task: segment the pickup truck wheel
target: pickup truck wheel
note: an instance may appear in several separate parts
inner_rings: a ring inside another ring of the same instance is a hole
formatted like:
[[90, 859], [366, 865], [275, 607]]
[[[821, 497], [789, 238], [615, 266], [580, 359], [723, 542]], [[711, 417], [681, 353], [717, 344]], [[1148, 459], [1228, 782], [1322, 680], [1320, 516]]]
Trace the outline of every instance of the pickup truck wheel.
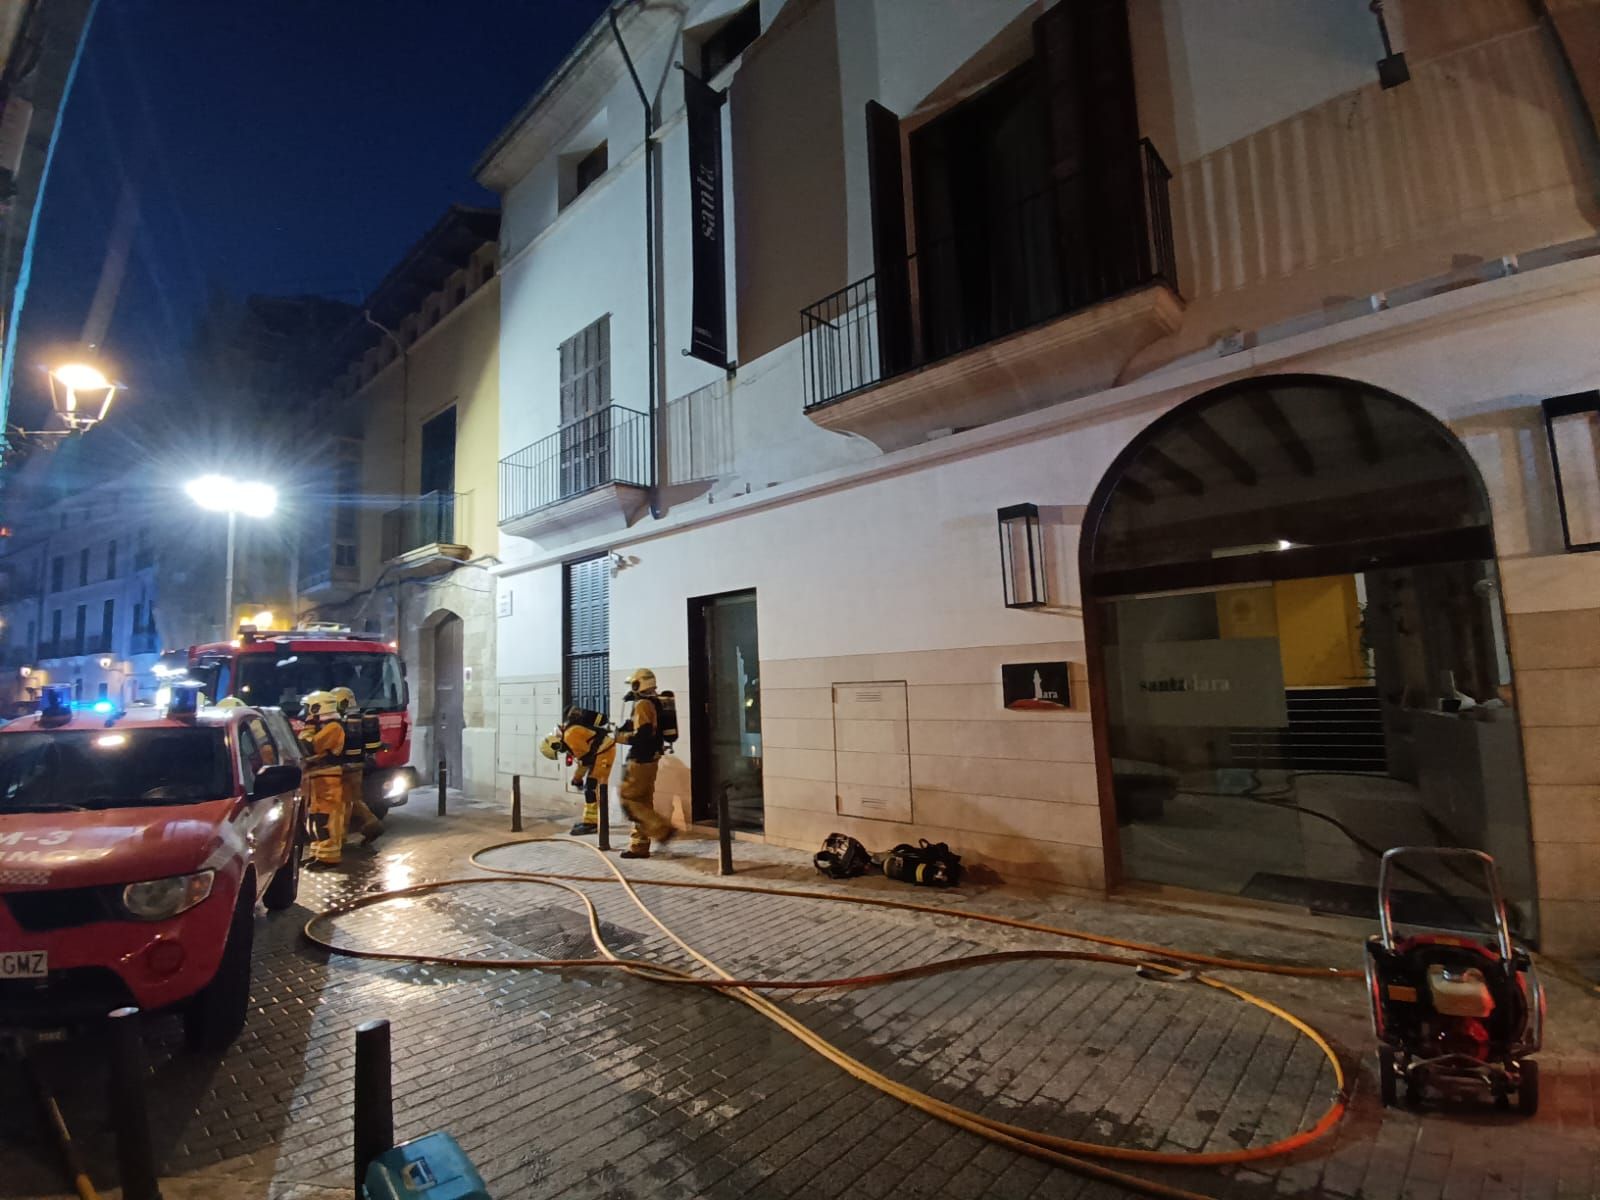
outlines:
[[192, 1050], [204, 1053], [219, 1053], [230, 1045], [242, 1030], [248, 1013], [254, 926], [252, 902], [253, 889], [247, 880], [233, 918], [220, 965], [213, 980], [190, 1001], [184, 1012], [185, 1043]]
[[298, 845], [291, 845], [287, 860], [274, 874], [263, 896], [264, 906], [271, 911], [282, 911], [292, 906], [296, 900], [300, 875], [301, 852]]

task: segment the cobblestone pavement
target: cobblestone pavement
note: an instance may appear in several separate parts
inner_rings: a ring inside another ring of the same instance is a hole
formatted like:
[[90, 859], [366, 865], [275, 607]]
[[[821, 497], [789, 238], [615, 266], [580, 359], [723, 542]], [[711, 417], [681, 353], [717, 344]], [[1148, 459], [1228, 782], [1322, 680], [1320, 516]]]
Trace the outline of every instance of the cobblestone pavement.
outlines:
[[[218, 1059], [183, 1054], [175, 1019], [149, 1020], [153, 1114], [167, 1200], [349, 1197], [353, 1027], [378, 1015], [394, 1021], [396, 1124], [402, 1138], [440, 1127], [453, 1131], [481, 1168], [495, 1197], [1110, 1197], [1123, 1193], [1005, 1150], [920, 1113], [846, 1076], [751, 1010], [725, 998], [605, 972], [462, 970], [330, 958], [299, 939], [307, 911], [361, 891], [471, 874], [469, 851], [509, 835], [499, 811], [460, 803], [441, 821], [424, 793], [395, 815], [377, 854], [351, 849], [343, 872], [306, 876], [299, 909], [258, 920], [254, 1009], [243, 1037]], [[1199, 1150], [1264, 1144], [1314, 1120], [1331, 1098], [1332, 1076], [1315, 1047], [1280, 1022], [1208, 988], [1143, 980], [1125, 967], [1025, 961], [858, 991], [789, 994], [781, 1003], [847, 1051], [900, 1080], [966, 1107], [1057, 1134], [1157, 1148]], [[1364, 990], [1356, 984], [1249, 976], [1239, 982], [1310, 1020], [1334, 1042], [1353, 1077], [1353, 1108], [1333, 1140], [1258, 1169], [1158, 1171], [1154, 1177], [1220, 1197], [1440, 1198], [1600, 1196], [1600, 997], [1547, 966], [1550, 1007], [1542, 1112], [1531, 1122], [1481, 1106], [1384, 1111], [1377, 1101]], [[738, 976], [835, 976], [1060, 940], [959, 920], [791, 898], [644, 888], [645, 900], [684, 938]], [[1257, 909], [1185, 914], [1144, 901], [1098, 901], [997, 887], [967, 887], [958, 895], [908, 889], [881, 879], [826, 883], [798, 853], [739, 842], [735, 848], [742, 880], [879, 895], [1018, 916], [1216, 953], [1358, 966], [1360, 925], [1267, 918]], [[455, 954], [581, 958], [593, 950], [577, 898], [548, 886], [486, 883], [366, 909], [337, 922], [342, 941]], [[89, 1038], [41, 1054], [97, 1182], [115, 1178], [99, 1053]], [[58, 1196], [58, 1170], [14, 1069], [0, 1080], [0, 1198]], [[599, 907], [609, 945], [627, 955], [690, 965], [614, 886], [582, 885]], [[624, 868], [640, 878], [714, 879], [715, 843], [681, 838], [662, 855]], [[498, 865], [595, 874], [595, 858], [571, 846], [534, 844], [495, 852]], [[529, 835], [565, 829], [560, 825], [529, 823]]]

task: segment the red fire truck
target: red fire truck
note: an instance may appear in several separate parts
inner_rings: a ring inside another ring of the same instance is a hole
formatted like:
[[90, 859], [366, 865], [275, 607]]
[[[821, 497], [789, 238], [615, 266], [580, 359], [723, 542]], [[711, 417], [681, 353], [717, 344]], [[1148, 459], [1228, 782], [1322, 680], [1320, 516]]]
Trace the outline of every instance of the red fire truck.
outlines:
[[245, 624], [234, 641], [195, 645], [188, 650], [187, 675], [200, 681], [206, 694], [216, 700], [233, 695], [252, 707], [280, 707], [298, 729], [301, 699], [310, 692], [344, 686], [351, 689], [361, 710], [379, 715], [384, 747], [376, 756], [377, 770], [367, 775], [367, 803], [379, 814], [405, 802], [418, 777], [409, 764], [411, 747], [406, 672], [395, 646], [336, 625], [312, 624], [292, 630], [260, 630]]

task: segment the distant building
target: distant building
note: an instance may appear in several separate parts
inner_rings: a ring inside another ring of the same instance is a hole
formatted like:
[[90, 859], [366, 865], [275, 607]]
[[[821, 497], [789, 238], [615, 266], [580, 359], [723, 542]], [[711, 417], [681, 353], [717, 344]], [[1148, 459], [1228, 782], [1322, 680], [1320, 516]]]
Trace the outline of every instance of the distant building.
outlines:
[[[573, 701], [619, 713], [626, 670], [648, 664], [677, 695], [685, 739], [661, 772], [657, 801], [681, 823], [710, 821], [723, 798], [747, 835], [809, 849], [838, 829], [878, 849], [927, 837], [1003, 874], [1086, 890], [1175, 888], [1324, 911], [1370, 913], [1377, 854], [1397, 841], [1476, 845], [1497, 855], [1524, 934], [1564, 953], [1600, 951], [1600, 716], [1596, 715], [1600, 502], [1593, 429], [1600, 420], [1600, 146], [1593, 0], [1390, 0], [1387, 48], [1368, 5], [1307, 0], [1088, 0], [933, 3], [928, 0], [696, 0], [686, 10], [630, 4], [617, 15], [636, 73], [602, 19], [483, 158], [477, 178], [502, 196], [498, 632], [500, 775], [558, 795], [559, 771], [534, 753], [537, 737]], [[653, 88], [649, 136], [634, 76]]]
[[415, 244], [365, 302], [365, 319], [342, 344], [341, 368], [318, 410], [337, 440], [321, 503], [302, 521], [301, 603], [316, 619], [342, 622], [396, 640], [409, 671], [414, 763], [428, 775], [442, 759], [453, 782], [469, 791], [493, 794], [495, 762], [495, 662], [494, 581], [487, 571], [496, 549], [495, 486], [499, 420], [497, 212], [454, 206]]
[[30, 507], [26, 526], [16, 528], [0, 549], [0, 707], [9, 715], [30, 709], [45, 685], [68, 684], [81, 701], [109, 698], [125, 704], [151, 701], [160, 683], [154, 671], [162, 650], [157, 543], [166, 528], [156, 507], [146, 503], [139, 478], [128, 476]]

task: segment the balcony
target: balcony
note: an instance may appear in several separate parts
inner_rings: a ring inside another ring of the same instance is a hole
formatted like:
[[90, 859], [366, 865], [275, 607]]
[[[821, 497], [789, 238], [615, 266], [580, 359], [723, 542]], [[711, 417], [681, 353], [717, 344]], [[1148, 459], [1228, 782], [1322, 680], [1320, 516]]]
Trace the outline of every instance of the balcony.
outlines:
[[103, 655], [110, 654], [112, 650], [112, 638], [108, 635], [103, 635], [90, 638], [86, 641], [84, 653], [94, 655]]
[[129, 651], [129, 656], [158, 653], [160, 648], [157, 630], [136, 630], [129, 639]]
[[83, 638], [63, 638], [55, 642], [41, 642], [38, 648], [38, 658], [41, 660], [58, 659], [81, 656], [85, 653], [85, 643]]
[[[1168, 191], [1170, 172], [1147, 139], [1121, 169], [1102, 173], [1093, 180], [1068, 178], [1023, 201], [1002, 229], [929, 241], [910, 256], [887, 286], [871, 275], [801, 310], [804, 410], [819, 426], [866, 437], [886, 452], [923, 442], [931, 435], [999, 421], [1111, 386], [1135, 353], [1176, 330], [1181, 318]], [[1086, 227], [1067, 215], [1083, 212], [1090, 193], [1101, 212], [1125, 200], [1131, 217], [1105, 229]]]
[[646, 505], [651, 475], [648, 417], [642, 412], [612, 404], [567, 425], [499, 462], [499, 527], [512, 535], [532, 538], [547, 537], [561, 530], [575, 536], [625, 528]]
[[384, 562], [401, 578], [412, 578], [448, 572], [471, 557], [471, 549], [456, 542], [456, 512], [462, 497], [452, 492], [430, 492], [383, 513], [381, 545]]

